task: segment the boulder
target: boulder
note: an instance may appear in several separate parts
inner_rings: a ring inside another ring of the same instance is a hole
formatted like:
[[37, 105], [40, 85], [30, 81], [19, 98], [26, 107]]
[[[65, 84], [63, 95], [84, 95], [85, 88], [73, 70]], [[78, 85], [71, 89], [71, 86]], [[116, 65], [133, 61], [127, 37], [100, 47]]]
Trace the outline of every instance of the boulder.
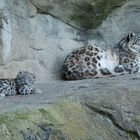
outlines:
[[125, 76], [121, 76], [109, 78], [104, 78], [87, 80], [75, 81], [63, 82], [65, 81], [58, 82], [54, 81], [46, 83], [38, 84], [36, 86], [41, 88], [42, 92], [43, 93], [24, 96], [20, 96], [6, 97], [0, 101], [0, 140], [12, 140], [16, 139], [21, 140], [64, 140], [139, 140], [140, 138], [140, 87], [139, 85], [140, 75], [127, 75]]

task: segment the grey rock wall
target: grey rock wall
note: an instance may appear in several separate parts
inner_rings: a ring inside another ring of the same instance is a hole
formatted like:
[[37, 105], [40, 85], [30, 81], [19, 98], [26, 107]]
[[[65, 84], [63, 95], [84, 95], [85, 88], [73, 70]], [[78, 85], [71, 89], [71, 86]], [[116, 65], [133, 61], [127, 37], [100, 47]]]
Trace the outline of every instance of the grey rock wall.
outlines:
[[15, 77], [19, 70], [26, 70], [36, 73], [38, 81], [55, 80], [61, 78], [61, 67], [66, 56], [70, 52], [74, 49], [88, 43], [92, 43], [100, 41], [107, 43], [110, 46], [116, 43], [124, 36], [130, 31], [140, 31], [140, 8], [140, 4], [139, 0], [128, 0], [118, 1], [108, 0], [110, 1], [104, 0], [99, 1], [93, 0], [94, 1], [87, 0], [78, 1], [49, 0], [39, 0], [41, 1], [33, 0], [1, 0], [0, 3], [0, 78]]
[[5, 21], [5, 19], [1, 18], [2, 23], [1, 34], [1, 53], [0, 70], [1, 78], [8, 77], [14, 77], [19, 70], [28, 70], [34, 72], [37, 76], [38, 80], [46, 80], [55, 79], [58, 77], [60, 77], [58, 73], [61, 68], [62, 63], [68, 51], [70, 51], [76, 47], [80, 46], [82, 45], [74, 40], [76, 36], [76, 31], [72, 28], [57, 19], [54, 18], [49, 15], [42, 15], [36, 13], [36, 8], [25, 0], [14, 0], [10, 1], [6, 0], [8, 1], [3, 1], [4, 7], [2, 11], [3, 16], [9, 21]]

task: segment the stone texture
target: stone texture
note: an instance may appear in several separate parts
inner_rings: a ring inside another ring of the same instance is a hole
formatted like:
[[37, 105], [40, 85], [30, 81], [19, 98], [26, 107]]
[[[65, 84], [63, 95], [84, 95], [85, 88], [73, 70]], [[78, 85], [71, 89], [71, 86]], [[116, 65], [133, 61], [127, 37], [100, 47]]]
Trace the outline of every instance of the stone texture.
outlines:
[[126, 33], [133, 31], [136, 32], [140, 32], [140, 20], [139, 16], [140, 12], [139, 6], [140, 8], [140, 4], [139, 0], [130, 1], [132, 0], [129, 1], [121, 7], [117, 9], [110, 15], [108, 17], [103, 23], [99, 28], [98, 26], [97, 32], [102, 38], [103, 36], [103, 40], [108, 44], [112, 43], [111, 44], [117, 43], [122, 37], [126, 35]]
[[[39, 13], [44, 13], [52, 15], [55, 17], [60, 19], [66, 23], [80, 30], [83, 30], [94, 29], [102, 24], [102, 23], [112, 11], [113, 10], [117, 8], [115, 7], [119, 7], [122, 6], [125, 2], [127, 0], [120, 0], [116, 1], [112, 0], [99, 0], [101, 1], [93, 0], [64, 0], [41, 0], [40, 1], [34, 0], [30, 0], [31, 3], [37, 7], [38, 14]], [[62, 9], [64, 10], [59, 10]]]
[[[140, 10], [139, 11], [140, 4], [139, 0], [133, 0], [135, 1], [127, 0], [129, 1], [124, 0], [120, 0], [116, 1], [112, 0], [99, 0], [101, 1], [93, 0], [76, 0], [72, 1], [70, 0], [66, 0], [65, 2], [62, 0], [56, 0], [52, 1], [48, 0], [43, 0], [39, 1], [35, 0], [30, 0], [30, 2], [34, 4], [37, 8], [38, 13], [49, 14], [59, 19], [65, 23], [68, 24], [74, 28], [75, 28], [87, 36], [87, 42], [92, 42], [92, 40], [102, 40], [108, 44], [111, 45], [118, 42], [121, 38], [125, 36], [128, 32], [133, 31], [139, 32], [140, 30], [140, 26], [139, 24], [140, 20], [139, 16]], [[59, 10], [62, 9], [64, 10]]]
[[[9, 22], [2, 19], [2, 25], [6, 27], [1, 28], [2, 39], [0, 48], [2, 49], [1, 53], [1, 57], [0, 72], [1, 78], [10, 77], [15, 77], [15, 76], [19, 70], [26, 70], [34, 72], [37, 76], [38, 80], [47, 80], [60, 78], [60, 72], [62, 64], [66, 56], [67, 52], [69, 52], [73, 49], [82, 45], [73, 39], [76, 37], [76, 32], [75, 30], [57, 19], [53, 18], [49, 15], [42, 15], [34, 13], [36, 9], [33, 5], [29, 4], [25, 0], [21, 1], [22, 0], [14, 1], [15, 0], [10, 1], [6, 0], [7, 1], [3, 1], [5, 10], [8, 14], [3, 12], [2, 14], [9, 19]], [[32, 14], [36, 15], [34, 18]], [[11, 35], [9, 39], [9, 34]]]
[[0, 101], [0, 135], [1, 140], [7, 140], [11, 139], [26, 140], [32, 139], [33, 140], [96, 140], [139, 140], [140, 138], [140, 89], [139, 85], [140, 75], [127, 75], [110, 78], [104, 78], [88, 80], [74, 81], [64, 82], [66, 81], [56, 82], [41, 83], [35, 86], [40, 87], [43, 92], [41, 94], [37, 94], [24, 96], [19, 96], [7, 97]]

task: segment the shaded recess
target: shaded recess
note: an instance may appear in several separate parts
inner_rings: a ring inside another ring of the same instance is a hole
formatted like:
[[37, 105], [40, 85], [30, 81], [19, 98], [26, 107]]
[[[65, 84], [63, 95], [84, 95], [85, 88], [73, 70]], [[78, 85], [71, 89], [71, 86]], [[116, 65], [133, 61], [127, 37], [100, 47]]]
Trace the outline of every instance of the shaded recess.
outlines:
[[118, 1], [112, 0], [90, 0], [84, 1], [86, 0], [76, 1], [72, 1], [66, 0], [68, 1], [62, 1], [56, 2], [56, 1], [52, 3], [51, 1], [46, 2], [43, 4], [42, 2], [41, 4], [35, 0], [30, 0], [30, 1], [37, 9], [38, 13], [45, 14], [49, 14], [56, 18], [57, 18], [66, 23], [78, 29], [86, 29], [84, 30], [94, 29], [101, 25], [104, 20], [109, 16], [112, 11], [122, 6], [126, 1], [127, 0], [116, 0]]
[[92, 3], [84, 2], [78, 3], [78, 6], [79, 8], [73, 10], [73, 15], [71, 15], [71, 17], [72, 21], [73, 21], [78, 25], [83, 28], [88, 29], [94, 29], [101, 25], [102, 23], [108, 16], [112, 11], [113, 10], [117, 8], [122, 6], [126, 0], [117, 0], [119, 1], [111, 0], [99, 0], [101, 1], [96, 2], [98, 1]]

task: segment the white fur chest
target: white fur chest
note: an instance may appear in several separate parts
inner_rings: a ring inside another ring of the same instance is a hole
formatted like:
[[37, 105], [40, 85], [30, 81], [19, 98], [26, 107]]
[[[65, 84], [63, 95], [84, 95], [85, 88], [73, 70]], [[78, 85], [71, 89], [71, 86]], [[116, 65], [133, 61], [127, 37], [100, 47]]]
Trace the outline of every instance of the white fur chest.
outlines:
[[113, 71], [115, 67], [119, 64], [119, 57], [116, 52], [112, 49], [107, 49], [109, 50], [104, 51], [102, 55], [102, 59], [100, 60], [101, 68], [106, 68], [111, 71]]

